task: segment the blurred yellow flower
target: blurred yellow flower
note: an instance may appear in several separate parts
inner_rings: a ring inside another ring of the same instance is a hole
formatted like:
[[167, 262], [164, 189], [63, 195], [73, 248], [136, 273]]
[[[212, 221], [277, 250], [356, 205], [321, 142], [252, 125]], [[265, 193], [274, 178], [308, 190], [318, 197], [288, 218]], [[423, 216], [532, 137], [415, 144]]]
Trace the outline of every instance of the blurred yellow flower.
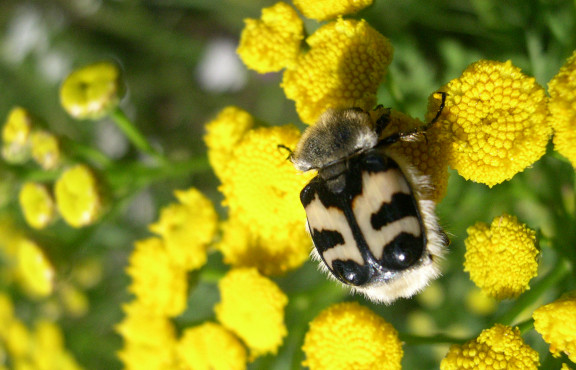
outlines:
[[2, 155], [7, 162], [12, 163], [22, 163], [29, 159], [30, 151], [29, 140], [32, 127], [32, 118], [28, 112], [23, 108], [19, 107], [14, 107], [9, 113], [2, 131], [2, 141], [3, 145], [2, 150]]
[[310, 327], [305, 337], [303, 348], [306, 358], [303, 364], [312, 370], [319, 369], [325, 370], [336, 369], [384, 369], [388, 370], [401, 369], [401, 362], [403, 355], [402, 344], [394, 327], [368, 308], [360, 305], [356, 302], [344, 302], [332, 306], [324, 310], [310, 323]]
[[121, 72], [116, 64], [109, 62], [99, 62], [78, 69], [74, 71], [65, 79], [60, 88], [60, 101], [63, 108], [73, 117], [79, 119], [97, 119], [103, 117], [116, 108], [124, 93], [124, 87], [121, 77]]
[[550, 97], [548, 105], [549, 111], [548, 121], [554, 130], [554, 136], [553, 141], [555, 146], [555, 150], [570, 160], [573, 167], [576, 168], [576, 145], [573, 144], [576, 140], [576, 94], [573, 92], [576, 91], [576, 50], [561, 68], [557, 75], [548, 83], [548, 90]]
[[30, 139], [30, 142], [32, 158], [45, 170], [51, 170], [57, 168], [61, 162], [61, 154], [59, 141], [55, 135], [47, 131], [41, 130], [37, 130], [32, 132]]
[[255, 268], [241, 268], [231, 270], [218, 282], [221, 300], [214, 308], [218, 321], [237, 335], [250, 348], [251, 359], [268, 353], [275, 354], [287, 333], [284, 321], [284, 309], [288, 301], [287, 297], [273, 281], [259, 274]]
[[68, 370], [81, 369], [71, 353], [67, 351], [64, 345], [64, 340], [62, 332], [59, 326], [50, 321], [44, 319], [36, 322], [32, 340], [31, 351], [30, 355], [32, 364], [34, 369], [43, 370], [53, 370], [51, 369]]
[[209, 161], [216, 175], [221, 178], [225, 168], [229, 163], [231, 154], [246, 132], [254, 126], [254, 118], [247, 112], [235, 106], [228, 106], [219, 113], [216, 118], [206, 124], [206, 133], [204, 140], [208, 149], [208, 155]]
[[103, 205], [103, 201], [100, 192], [100, 187], [96, 178], [91, 170], [85, 165], [80, 164], [67, 169], [56, 182], [55, 187], [55, 196], [58, 209], [64, 220], [70, 225], [74, 227], [82, 227], [94, 223], [100, 215]]
[[7, 332], [8, 327], [10, 323], [14, 317], [14, 306], [11, 298], [8, 294], [3, 291], [0, 291], [0, 341], [5, 340], [5, 335]]
[[516, 217], [505, 214], [499, 217], [494, 218], [490, 226], [481, 221], [467, 229], [468, 236], [465, 241], [466, 249], [464, 270], [470, 273], [471, 280], [488, 296], [499, 299], [515, 298], [529, 288], [529, 281], [537, 275], [539, 250], [536, 244], [535, 231], [530, 229], [526, 225], [519, 223]]
[[576, 363], [576, 292], [573, 292], [556, 301], [539, 308], [533, 313], [534, 325], [535, 330], [540, 333], [545, 341], [550, 344], [550, 352], [556, 357], [560, 356], [561, 352], [565, 353], [571, 361]]
[[212, 202], [195, 188], [191, 188], [185, 191], [176, 191], [175, 194], [180, 203], [170, 205], [162, 209], [158, 222], [149, 226], [151, 231], [161, 236], [172, 263], [188, 270], [201, 268], [206, 262], [206, 249], [213, 238], [217, 228], [217, 215]]
[[442, 370], [483, 369], [538, 369], [539, 363], [539, 357], [537, 352], [524, 343], [518, 328], [513, 328], [499, 324], [495, 324], [492, 328], [484, 330], [477, 338], [462, 345], [452, 345], [448, 353], [441, 363], [440, 368]]
[[219, 324], [208, 322], [198, 326], [185, 329], [177, 346], [177, 352], [180, 364], [186, 369], [205, 370], [237, 370], [246, 369], [247, 357], [246, 350], [240, 341], [230, 332]]
[[156, 315], [177, 316], [185, 310], [187, 301], [187, 279], [186, 270], [171, 259], [161, 239], [157, 238], [149, 238], [135, 243], [135, 248], [129, 259], [129, 264], [126, 270], [128, 275], [132, 278], [132, 282], [128, 288], [149, 311]]
[[358, 107], [368, 111], [376, 104], [377, 90], [385, 75], [392, 58], [392, 47], [388, 39], [372, 28], [364, 21], [338, 19], [318, 29], [306, 40], [311, 49], [300, 55], [295, 66], [289, 68], [284, 72], [282, 86], [287, 97], [295, 101], [297, 111], [302, 121], [308, 124], [313, 124], [321, 114], [329, 108], [339, 108]]
[[482, 290], [478, 289], [473, 289], [468, 292], [466, 296], [466, 305], [469, 310], [474, 313], [480, 315], [487, 315], [492, 313], [496, 310], [497, 306], [497, 301], [485, 294]]
[[245, 27], [242, 32], [237, 53], [247, 67], [261, 73], [275, 72], [294, 64], [300, 50], [300, 45], [303, 38], [303, 23], [295, 10], [289, 5], [283, 2], [279, 2], [272, 6], [262, 9], [261, 19], [245, 19]]
[[84, 292], [68, 282], [61, 282], [59, 285], [59, 291], [62, 303], [68, 314], [73, 317], [82, 317], [88, 312], [89, 308], [89, 301], [87, 296]]
[[439, 90], [447, 93], [446, 105], [438, 122], [441, 127], [438, 133], [438, 140], [448, 147], [450, 166], [466, 179], [492, 186], [509, 179], [534, 163], [544, 154], [552, 130], [546, 121], [547, 109], [545, 91], [531, 77], [527, 77], [509, 61], [505, 63], [485, 60], [481, 60], [469, 66], [458, 79], [453, 80]]
[[373, 0], [317, 0], [313, 1], [301, 0], [294, 0], [294, 4], [302, 13], [305, 17], [321, 21], [332, 19], [338, 16], [354, 13], [372, 4]]
[[8, 324], [6, 330], [2, 334], [8, 354], [13, 358], [21, 358], [27, 356], [30, 346], [30, 338], [31, 334], [23, 322], [19, 319], [14, 317]]
[[55, 272], [53, 267], [40, 247], [35, 243], [28, 239], [23, 238], [18, 242], [16, 274], [19, 282], [26, 292], [35, 297], [45, 297], [51, 294], [54, 286]]
[[54, 201], [47, 188], [41, 184], [33, 182], [25, 182], [22, 187], [19, 194], [19, 203], [27, 223], [34, 228], [41, 229], [53, 222], [56, 216]]
[[311, 177], [311, 174], [302, 175], [296, 171], [289, 160], [287, 151], [277, 146], [295, 147], [301, 133], [293, 126], [280, 127], [260, 128], [249, 131], [234, 148], [221, 177], [222, 185], [220, 189], [225, 198], [224, 205], [229, 206], [229, 220], [224, 224], [222, 241], [217, 245], [224, 255], [225, 262], [237, 266], [256, 267], [265, 274], [279, 274], [298, 267], [307, 259], [312, 244], [305, 230], [305, 214], [299, 199], [299, 193]]

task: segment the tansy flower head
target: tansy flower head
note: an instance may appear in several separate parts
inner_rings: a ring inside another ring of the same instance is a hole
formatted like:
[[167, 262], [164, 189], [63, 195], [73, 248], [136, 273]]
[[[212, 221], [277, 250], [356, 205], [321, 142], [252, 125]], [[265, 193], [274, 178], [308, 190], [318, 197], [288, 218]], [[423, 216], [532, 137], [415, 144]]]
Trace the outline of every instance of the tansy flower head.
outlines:
[[20, 206], [24, 214], [26, 220], [29, 225], [37, 229], [41, 229], [47, 226], [55, 219], [56, 215], [54, 203], [53, 199], [47, 188], [42, 184], [31, 182], [25, 182], [22, 187], [19, 194], [19, 200]]
[[261, 20], [245, 19], [245, 27], [241, 35], [240, 44], [237, 51], [244, 64], [249, 68], [261, 73], [275, 72], [293, 64], [299, 52], [301, 40], [303, 39], [303, 23], [294, 9], [289, 5], [283, 2], [279, 2], [268, 8], [263, 8]]
[[20, 107], [15, 107], [10, 112], [3, 127], [2, 134], [2, 141], [3, 145], [2, 150], [2, 155], [7, 162], [14, 163], [23, 163], [28, 159], [30, 154], [29, 139], [32, 128], [32, 118], [26, 110]]
[[70, 225], [74, 227], [82, 227], [94, 223], [100, 215], [103, 205], [103, 201], [100, 192], [100, 187], [96, 178], [91, 170], [85, 165], [79, 164], [68, 169], [60, 176], [55, 185], [55, 196], [58, 209], [64, 220]]
[[35, 297], [46, 297], [52, 293], [54, 285], [55, 272], [52, 265], [45, 255], [41, 248], [34, 242], [28, 239], [23, 238], [18, 242], [17, 249], [17, 258], [16, 275], [20, 283], [27, 293]]
[[492, 328], [484, 330], [477, 338], [462, 345], [452, 345], [448, 353], [441, 363], [440, 368], [442, 370], [483, 369], [538, 369], [539, 363], [539, 357], [537, 352], [524, 343], [522, 339], [518, 328], [513, 328], [499, 324], [495, 324]]
[[307, 356], [303, 364], [312, 370], [319, 369], [400, 369], [403, 354], [402, 345], [393, 326], [369, 309], [360, 305], [356, 302], [346, 302], [331, 306], [320, 313], [311, 323], [304, 340], [303, 350]]
[[548, 105], [549, 111], [548, 121], [554, 130], [554, 140], [555, 150], [570, 160], [574, 168], [576, 168], [576, 145], [573, 144], [576, 140], [576, 94], [574, 93], [576, 90], [576, 50], [560, 70], [556, 76], [548, 83], [548, 90], [550, 97]]
[[173, 263], [182, 266], [185, 270], [198, 269], [206, 263], [206, 248], [212, 240], [216, 231], [217, 223], [217, 214], [210, 200], [193, 187], [185, 191], [176, 191], [175, 193], [180, 203], [170, 205], [162, 209], [159, 221], [150, 225], [150, 230], [162, 236], [167, 251]]
[[32, 158], [45, 170], [49, 170], [54, 169], [60, 165], [61, 161], [61, 154], [59, 142], [56, 136], [47, 131], [41, 130], [37, 130], [32, 133], [30, 140]]
[[247, 131], [253, 127], [254, 123], [253, 117], [247, 112], [239, 108], [232, 106], [224, 108], [215, 119], [206, 124], [206, 128], [207, 134], [203, 137], [208, 149], [208, 159], [216, 175], [221, 178], [225, 167], [228, 165], [229, 159], [232, 152], [235, 147]]
[[242, 339], [250, 349], [251, 359], [267, 353], [276, 353], [287, 333], [284, 321], [284, 309], [287, 303], [287, 297], [274, 282], [258, 273], [256, 269], [250, 268], [232, 269], [219, 283], [221, 301], [214, 308], [218, 321]]
[[342, 108], [357, 107], [368, 110], [375, 106], [377, 89], [383, 79], [392, 57], [392, 47], [388, 40], [364, 21], [338, 19], [320, 28], [306, 40], [311, 49], [299, 57], [296, 65], [285, 71], [282, 84], [286, 96], [296, 102], [296, 109], [302, 121], [312, 125], [321, 114], [329, 108]]
[[449, 164], [464, 178], [492, 186], [510, 179], [540, 158], [545, 152], [551, 129], [546, 121], [547, 109], [545, 91], [536, 83], [534, 78], [527, 77], [509, 61], [505, 63], [482, 60], [469, 66], [458, 79], [453, 80], [439, 90], [447, 93], [446, 105], [438, 123], [443, 127], [439, 131], [438, 141], [449, 147]]
[[177, 351], [180, 361], [190, 369], [207, 370], [241, 370], [246, 368], [247, 356], [245, 348], [241, 343], [233, 334], [223, 327], [215, 323], [208, 322], [195, 327], [185, 329], [181, 338], [177, 346]]
[[157, 315], [176, 316], [182, 313], [186, 307], [187, 293], [187, 283], [186, 270], [171, 259], [160, 238], [150, 238], [135, 243], [135, 248], [130, 257], [126, 273], [133, 279], [129, 289], [150, 311]]
[[65, 80], [60, 89], [60, 101], [63, 108], [73, 117], [79, 119], [97, 119], [103, 117], [117, 106], [124, 93], [124, 86], [121, 79], [121, 74], [120, 70], [116, 64], [108, 62], [98, 62], [73, 71]]
[[287, 158], [288, 152], [277, 146], [295, 147], [300, 135], [299, 131], [293, 126], [282, 127], [260, 128], [249, 131], [234, 148], [221, 177], [222, 185], [220, 189], [225, 196], [224, 205], [229, 206], [229, 220], [225, 224], [223, 230], [223, 238], [218, 247], [224, 255], [225, 262], [238, 266], [254, 266], [266, 274], [278, 274], [300, 266], [307, 258], [311, 243], [303, 225], [306, 217], [298, 195], [311, 175], [302, 175], [297, 172]]
[[340, 15], [344, 15], [354, 13], [372, 4], [373, 0], [317, 0], [313, 1], [301, 0], [294, 0], [294, 4], [302, 13], [305, 17], [321, 21], [328, 20]]
[[535, 330], [540, 333], [545, 341], [550, 344], [550, 352], [555, 356], [560, 356], [561, 351], [565, 353], [571, 361], [576, 363], [576, 292], [572, 292], [561, 299], [539, 308], [533, 313], [534, 325]]
[[490, 226], [484, 223], [480, 222], [467, 229], [468, 236], [465, 241], [466, 249], [464, 267], [470, 274], [471, 280], [489, 296], [498, 299], [515, 298], [529, 288], [528, 282], [537, 275], [539, 250], [536, 244], [535, 232], [523, 224], [519, 223], [516, 217], [505, 214], [495, 218]]

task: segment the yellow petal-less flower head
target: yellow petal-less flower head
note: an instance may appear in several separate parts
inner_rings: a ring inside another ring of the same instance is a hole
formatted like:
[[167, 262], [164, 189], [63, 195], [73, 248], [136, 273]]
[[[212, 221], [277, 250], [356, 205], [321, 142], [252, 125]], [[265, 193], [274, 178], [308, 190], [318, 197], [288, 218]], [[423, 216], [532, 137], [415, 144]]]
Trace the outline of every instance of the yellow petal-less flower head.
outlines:
[[203, 137], [208, 149], [208, 159], [216, 175], [221, 179], [224, 169], [228, 164], [230, 156], [234, 148], [242, 138], [246, 132], [254, 126], [254, 118], [247, 112], [237, 107], [231, 106], [225, 108], [219, 113], [215, 119], [206, 124], [206, 130], [207, 134]]
[[284, 309], [288, 301], [287, 297], [273, 281], [260, 274], [253, 268], [241, 268], [229, 271], [225, 277], [220, 280], [219, 285], [221, 300], [214, 308], [218, 321], [241, 338], [250, 350], [251, 359], [267, 353], [276, 353], [288, 331], [284, 323]]
[[320, 313], [309, 325], [309, 329], [305, 336], [303, 348], [306, 358], [303, 364], [312, 370], [319, 369], [329, 370], [334, 369], [401, 369], [401, 360], [403, 356], [402, 344], [394, 327], [368, 308], [360, 305], [356, 302], [345, 302], [331, 306]]
[[297, 111], [301, 120], [308, 124], [313, 124], [321, 114], [329, 108], [341, 108], [358, 107], [368, 111], [375, 105], [377, 90], [385, 75], [392, 58], [392, 47], [388, 39], [372, 28], [364, 21], [338, 19], [320, 28], [306, 40], [311, 49], [300, 55], [295, 66], [289, 68], [284, 72], [282, 86], [287, 97], [295, 101]]
[[56, 203], [59, 211], [64, 220], [71, 226], [79, 228], [94, 223], [99, 217], [102, 211], [103, 205], [103, 200], [100, 191], [100, 187], [98, 182], [92, 171], [88, 166], [79, 164], [67, 169], [56, 182], [55, 187], [55, 193]]
[[36, 130], [31, 134], [30, 141], [32, 158], [45, 170], [51, 170], [57, 168], [61, 163], [61, 154], [59, 141], [55, 135], [47, 131], [41, 130]]
[[564, 352], [572, 362], [576, 362], [576, 292], [571, 293], [556, 301], [539, 308], [533, 313], [534, 325], [535, 330], [540, 333], [545, 341], [550, 344], [550, 352], [555, 356], [560, 356], [561, 352]]
[[304, 226], [305, 214], [299, 199], [299, 193], [311, 177], [297, 172], [287, 158], [288, 152], [277, 145], [294, 148], [300, 136], [300, 131], [291, 125], [250, 130], [234, 148], [221, 178], [222, 184], [220, 188], [225, 197], [224, 204], [229, 207], [229, 220], [225, 223], [222, 241], [217, 245], [224, 255], [225, 262], [237, 266], [256, 267], [265, 274], [279, 274], [298, 267], [307, 259], [310, 249], [311, 243]]
[[338, 16], [354, 13], [372, 4], [374, 0], [318, 0], [314, 1], [300, 0], [294, 0], [294, 4], [302, 13], [305, 17], [319, 21], [323, 21], [332, 19]]
[[42, 319], [35, 323], [34, 331], [32, 334], [29, 356], [34, 369], [54, 369], [69, 370], [82, 369], [80, 367], [70, 352], [66, 350], [62, 330], [54, 323], [45, 319]]
[[22, 238], [18, 244], [17, 255], [17, 260], [16, 275], [20, 284], [27, 293], [34, 297], [40, 298], [48, 296], [52, 293], [54, 285], [55, 273], [53, 266], [47, 258], [41, 248], [34, 242], [28, 239]]
[[28, 112], [22, 107], [14, 107], [10, 112], [3, 127], [2, 134], [2, 141], [3, 145], [2, 150], [2, 156], [7, 162], [17, 164], [24, 163], [30, 157], [30, 149], [29, 140], [32, 129], [32, 118]]
[[525, 75], [509, 61], [504, 63], [494, 61], [482, 60], [469, 66], [460, 77], [450, 82], [439, 90], [447, 93], [446, 105], [438, 123], [441, 127], [438, 140], [448, 145], [450, 166], [466, 179], [492, 186], [508, 180], [538, 160], [545, 152], [551, 129], [546, 120], [547, 112], [547, 104], [544, 90], [532, 78]]
[[293, 65], [298, 55], [303, 34], [303, 23], [294, 8], [283, 2], [279, 2], [274, 5], [262, 10], [261, 19], [245, 19], [245, 27], [242, 32], [237, 53], [247, 67], [261, 73], [276, 72], [288, 66]]
[[440, 368], [442, 370], [485, 369], [538, 369], [539, 363], [539, 357], [538, 353], [525, 343], [522, 338], [518, 328], [513, 328], [499, 324], [495, 324], [492, 328], [484, 330], [477, 338], [462, 345], [452, 345], [448, 353], [441, 363]]
[[185, 191], [176, 191], [175, 193], [180, 203], [170, 205], [162, 209], [159, 221], [149, 226], [151, 231], [162, 236], [168, 254], [173, 263], [187, 270], [198, 269], [206, 263], [206, 250], [213, 238], [217, 228], [217, 214], [211, 201], [195, 188], [191, 188]]
[[170, 257], [161, 239], [157, 238], [149, 238], [135, 243], [135, 248], [129, 259], [129, 264], [127, 268], [127, 274], [132, 278], [132, 282], [128, 289], [153, 313], [157, 315], [176, 316], [182, 313], [186, 309], [187, 289], [187, 281], [186, 270], [175, 263]]
[[56, 215], [54, 201], [49, 191], [44, 185], [33, 182], [25, 182], [22, 187], [19, 194], [19, 202], [25, 218], [28, 224], [34, 228], [41, 229], [49, 225], [55, 219]]
[[576, 50], [561, 68], [557, 75], [548, 83], [548, 90], [550, 97], [548, 105], [549, 111], [548, 121], [554, 130], [554, 136], [553, 141], [557, 152], [568, 158], [574, 168], [576, 168], [576, 145], [573, 144], [576, 140], [576, 94], [573, 92], [576, 91]]
[[81, 68], [74, 71], [65, 79], [60, 88], [60, 101], [62, 106], [67, 112], [71, 116], [78, 119], [98, 119], [106, 115], [119, 105], [118, 104], [124, 93], [124, 86], [121, 77], [121, 72], [119, 68], [116, 64], [109, 62], [99, 62]]
[[529, 281], [537, 275], [538, 265], [539, 249], [536, 243], [535, 231], [530, 229], [526, 225], [519, 223], [516, 217], [505, 214], [495, 218], [490, 226], [480, 221], [467, 229], [468, 236], [465, 242], [466, 248], [464, 270], [470, 273], [471, 280], [488, 296], [499, 299], [515, 298], [529, 288]]
[[177, 346], [177, 353], [181, 363], [185, 364], [187, 368], [199, 370], [239, 370], [246, 369], [247, 357], [246, 350], [240, 341], [229, 331], [220, 325], [215, 323], [207, 322], [198, 326], [185, 329], [181, 338]]

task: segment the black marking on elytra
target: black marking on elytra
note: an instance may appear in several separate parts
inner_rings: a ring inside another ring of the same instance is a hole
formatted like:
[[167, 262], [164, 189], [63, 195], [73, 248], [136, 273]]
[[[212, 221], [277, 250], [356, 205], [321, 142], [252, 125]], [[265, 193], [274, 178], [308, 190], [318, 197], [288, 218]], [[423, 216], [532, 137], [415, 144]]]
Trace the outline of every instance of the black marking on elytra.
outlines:
[[332, 269], [340, 280], [348, 284], [356, 286], [360, 286], [364, 285], [369, 282], [372, 276], [372, 269], [365, 266], [360, 265], [354, 261], [348, 260], [335, 260], [332, 265]]
[[424, 251], [425, 240], [424, 235], [418, 236], [406, 233], [400, 233], [396, 238], [384, 247], [383, 254], [380, 261], [382, 265], [392, 270], [404, 270], [411, 267], [419, 261]]
[[340, 232], [332, 230], [315, 230], [311, 230], [311, 235], [313, 239], [314, 243], [320, 254], [322, 254], [327, 250], [336, 246], [344, 244], [344, 240], [342, 235]]
[[371, 226], [376, 230], [378, 230], [390, 223], [401, 219], [405, 217], [413, 216], [418, 217], [418, 211], [412, 195], [403, 193], [397, 193], [392, 196], [391, 202], [382, 204], [381, 208], [371, 216]]

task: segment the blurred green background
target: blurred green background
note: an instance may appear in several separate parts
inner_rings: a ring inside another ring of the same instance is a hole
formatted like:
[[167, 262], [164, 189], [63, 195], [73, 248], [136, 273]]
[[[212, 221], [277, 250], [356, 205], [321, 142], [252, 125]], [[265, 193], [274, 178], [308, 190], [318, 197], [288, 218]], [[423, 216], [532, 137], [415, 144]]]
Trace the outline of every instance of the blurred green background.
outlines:
[[[65, 114], [58, 101], [59, 82], [74, 68], [101, 60], [114, 60], [122, 66], [128, 92], [121, 105], [151, 141], [171, 158], [204, 157], [203, 125], [227, 105], [237, 105], [268, 124], [300, 123], [292, 103], [285, 98], [279, 86], [281, 73], [261, 75], [247, 70], [234, 55], [244, 18], [259, 18], [261, 9], [276, 2], [267, 0], [168, 0], [146, 1], [114, 0], [1, 0], [0, 5], [0, 116], [3, 120], [14, 105], [20, 105], [41, 118], [54, 133], [94, 146], [121, 162], [139, 158], [111, 122], [77, 122]], [[544, 86], [576, 48], [576, 14], [574, 1], [534, 0], [491, 1], [431, 0], [375, 0], [375, 4], [353, 16], [365, 19], [391, 41], [396, 51], [387, 77], [379, 92], [379, 103], [423, 119], [429, 94], [461, 74], [467, 65], [480, 59], [509, 60]], [[61, 319], [68, 347], [84, 367], [92, 369], [113, 369], [122, 366], [114, 354], [122, 345], [112, 326], [122, 318], [120, 303], [128, 301], [127, 279], [123, 271], [134, 240], [147, 236], [146, 225], [156, 219], [158, 208], [173, 200], [172, 190], [195, 185], [218, 204], [221, 199], [213, 172], [201, 169], [188, 176], [159, 181], [126, 197], [101, 224], [75, 231], [60, 222], [47, 231], [32, 234], [45, 245], [63, 277], [74, 262], [94, 257], [103, 263], [102, 282], [87, 292], [91, 307], [87, 316]], [[464, 293], [473, 286], [462, 269], [464, 229], [477, 221], [489, 222], [503, 212], [513, 213], [532, 228], [553, 234], [558, 231], [551, 209], [564, 199], [557, 194], [573, 194], [573, 167], [551, 152], [534, 166], [509, 182], [491, 189], [483, 185], [466, 183], [453, 172], [446, 199], [440, 204], [439, 215], [453, 239], [444, 278], [439, 282], [440, 296], [400, 302], [392, 307], [369, 305], [402, 332], [410, 332], [407, 315], [424, 310], [440, 329], [461, 325], [463, 335], [473, 335], [488, 325], [491, 319], [466, 312]], [[342, 299], [346, 296], [317, 272], [314, 265], [310, 263], [277, 281], [286, 292], [328, 287], [323, 296], [306, 302], [307, 312], [303, 321], [297, 299], [289, 306], [287, 322], [297, 326], [278, 355], [258, 359], [250, 368], [296, 369], [303, 357], [299, 350], [306, 322], [335, 299]], [[26, 229], [16, 203], [20, 171], [1, 165], [1, 205]], [[405, 348], [404, 368], [411, 369], [436, 368], [447, 347], [413, 346]], [[213, 284], [200, 285], [192, 298], [203, 297], [192, 317], [197, 320], [211, 318], [211, 304], [218, 299]], [[34, 317], [36, 303], [11, 290], [22, 319]], [[530, 342], [545, 356], [548, 347], [536, 337]], [[542, 356], [543, 368], [554, 368], [558, 362]], [[309, 34], [320, 25], [308, 19], [305, 26]], [[505, 312], [513, 303], [500, 304], [498, 312]], [[211, 257], [212, 265], [222, 268], [217, 256]], [[556, 297], [560, 290], [549, 292], [548, 297]]]

